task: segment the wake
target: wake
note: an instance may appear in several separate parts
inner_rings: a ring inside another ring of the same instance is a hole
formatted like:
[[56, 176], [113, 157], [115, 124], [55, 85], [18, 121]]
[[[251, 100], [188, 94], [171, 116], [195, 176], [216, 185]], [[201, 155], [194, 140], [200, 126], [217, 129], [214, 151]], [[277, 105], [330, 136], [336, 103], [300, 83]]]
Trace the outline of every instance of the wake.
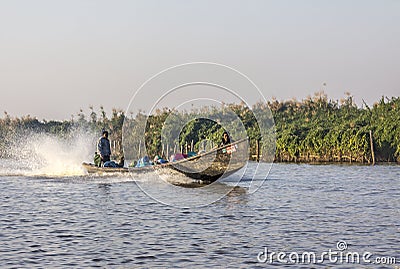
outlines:
[[95, 151], [96, 135], [89, 132], [79, 131], [74, 131], [72, 135], [64, 138], [49, 134], [44, 134], [32, 133], [26, 134], [13, 138], [13, 143], [7, 150], [10, 159], [0, 159], [0, 175], [7, 176], [17, 175], [30, 176], [59, 177], [82, 176], [87, 174], [81, 165], [83, 161], [91, 160]]

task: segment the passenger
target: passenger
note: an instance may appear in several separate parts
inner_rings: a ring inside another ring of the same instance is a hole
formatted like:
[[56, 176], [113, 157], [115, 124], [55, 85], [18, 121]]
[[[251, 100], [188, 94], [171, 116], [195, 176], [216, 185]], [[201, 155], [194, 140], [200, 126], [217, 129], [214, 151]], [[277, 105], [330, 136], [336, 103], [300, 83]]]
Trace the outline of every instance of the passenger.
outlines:
[[193, 157], [197, 155], [197, 153], [192, 151], [189, 151], [187, 154], [187, 158]]
[[99, 154], [96, 152], [95, 151], [94, 158], [94, 162], [95, 166], [100, 167], [101, 167], [101, 158], [100, 154]]
[[185, 159], [185, 158], [184, 154], [180, 153], [176, 153], [176, 154], [171, 155], [170, 160], [170, 162], [174, 162], [177, 161], [184, 159]]
[[156, 155], [153, 160], [154, 163], [157, 164], [159, 159], [160, 159], [162, 158], [158, 155]]
[[115, 168], [119, 167], [117, 163], [114, 161], [108, 161], [104, 162], [104, 163], [103, 167], [110, 167]]
[[108, 161], [110, 161], [111, 150], [110, 146], [110, 142], [108, 138], [108, 133], [107, 131], [103, 131], [102, 136], [99, 140], [98, 143], [97, 148], [101, 158], [101, 164], [103, 164]]
[[124, 157], [121, 157], [119, 163], [118, 163], [115, 161], [107, 161], [104, 163], [104, 167], [107, 167], [120, 168], [124, 167]]
[[117, 164], [119, 168], [120, 167], [124, 167], [125, 161], [123, 155], [120, 159], [119, 163]]
[[144, 157], [139, 159], [136, 165], [136, 167], [142, 167], [146, 166], [151, 165], [154, 163], [150, 162], [150, 160], [148, 156], [144, 156]]
[[153, 161], [154, 164], [161, 164], [169, 162], [161, 157], [162, 156], [157, 155], [156, 155]]

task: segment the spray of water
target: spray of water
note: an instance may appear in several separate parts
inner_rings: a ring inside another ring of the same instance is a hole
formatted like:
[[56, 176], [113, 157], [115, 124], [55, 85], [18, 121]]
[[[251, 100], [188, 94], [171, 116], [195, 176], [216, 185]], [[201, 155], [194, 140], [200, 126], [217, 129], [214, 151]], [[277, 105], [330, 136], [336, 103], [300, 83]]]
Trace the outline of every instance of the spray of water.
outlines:
[[[49, 134], [37, 133], [32, 133], [26, 132], [14, 138], [14, 143], [8, 150], [13, 160], [10, 160], [14, 167], [16, 162], [22, 168], [23, 174], [29, 176], [46, 176], [50, 177], [67, 176], [76, 176], [85, 175], [86, 173], [81, 164], [84, 161], [89, 161], [93, 158], [93, 154], [95, 150], [96, 135], [91, 132], [76, 130], [66, 137], [61, 137]], [[21, 170], [17, 168], [15, 171], [21, 174]]]

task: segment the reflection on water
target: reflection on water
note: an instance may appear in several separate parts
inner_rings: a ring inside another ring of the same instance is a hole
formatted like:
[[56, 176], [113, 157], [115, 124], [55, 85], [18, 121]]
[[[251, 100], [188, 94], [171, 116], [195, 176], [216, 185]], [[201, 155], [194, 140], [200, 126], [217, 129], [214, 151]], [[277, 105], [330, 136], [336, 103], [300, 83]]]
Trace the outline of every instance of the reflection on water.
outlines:
[[98, 185], [99, 189], [103, 191], [105, 195], [106, 193], [107, 195], [111, 193], [110, 192], [112, 184], [108, 183], [99, 183]]
[[[270, 177], [256, 193], [250, 193], [248, 179], [232, 189], [229, 182], [215, 184], [209, 191], [197, 191], [191, 199], [200, 201], [227, 192], [225, 196], [206, 207], [181, 209], [160, 204], [143, 193], [131, 178], [117, 177], [89, 177], [45, 178], [18, 176], [0, 176], [0, 241], [0, 268], [51, 268], [55, 267], [148, 268], [160, 267], [187, 268], [265, 268], [270, 265], [257, 263], [257, 254], [266, 247], [272, 251], [310, 251], [321, 252], [336, 248], [338, 240], [345, 240], [350, 251], [370, 252], [377, 256], [399, 256], [400, 202], [400, 166], [362, 166], [277, 164], [273, 166]], [[171, 194], [156, 184], [149, 181], [147, 186], [167, 197], [172, 195], [179, 201], [180, 193], [191, 189], [181, 188]], [[367, 265], [343, 264], [342, 268], [363, 268]], [[313, 266], [299, 264], [292, 268], [308, 268]], [[325, 264], [318, 267], [334, 266]]]
[[237, 204], [241, 204], [245, 205], [248, 201], [247, 193], [247, 189], [243, 187], [237, 186], [235, 186], [231, 191], [227, 193], [225, 197], [218, 201], [222, 204], [225, 204], [226, 207], [232, 209], [236, 208]]

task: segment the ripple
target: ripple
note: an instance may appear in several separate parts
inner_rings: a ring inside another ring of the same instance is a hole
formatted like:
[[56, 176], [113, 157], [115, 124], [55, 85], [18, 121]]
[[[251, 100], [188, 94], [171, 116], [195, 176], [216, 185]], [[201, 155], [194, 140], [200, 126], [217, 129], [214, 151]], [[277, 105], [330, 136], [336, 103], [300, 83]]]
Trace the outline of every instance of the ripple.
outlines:
[[[0, 187], [5, 195], [0, 196], [0, 237], [2, 241], [0, 248], [0, 267], [31, 268], [76, 267], [123, 268], [140, 267], [211, 268], [226, 267], [251, 268], [265, 268], [265, 264], [257, 263], [257, 255], [265, 246], [274, 251], [293, 251], [300, 250], [321, 252], [336, 248], [336, 243], [344, 238], [352, 251], [370, 251], [382, 255], [398, 255], [395, 251], [399, 244], [399, 207], [400, 187], [398, 166], [377, 166], [373, 167], [329, 165], [316, 166], [308, 165], [277, 164], [273, 166], [271, 179], [267, 179], [258, 191], [249, 195], [245, 187], [236, 188], [229, 195], [207, 207], [192, 209], [175, 209], [159, 204], [142, 193], [135, 183], [122, 178], [94, 178], [86, 177], [64, 178], [53, 178], [0, 177]], [[162, 192], [158, 185], [150, 182], [149, 187]], [[206, 192], [192, 199], [207, 199]], [[309, 268], [299, 264], [299, 268]]]

